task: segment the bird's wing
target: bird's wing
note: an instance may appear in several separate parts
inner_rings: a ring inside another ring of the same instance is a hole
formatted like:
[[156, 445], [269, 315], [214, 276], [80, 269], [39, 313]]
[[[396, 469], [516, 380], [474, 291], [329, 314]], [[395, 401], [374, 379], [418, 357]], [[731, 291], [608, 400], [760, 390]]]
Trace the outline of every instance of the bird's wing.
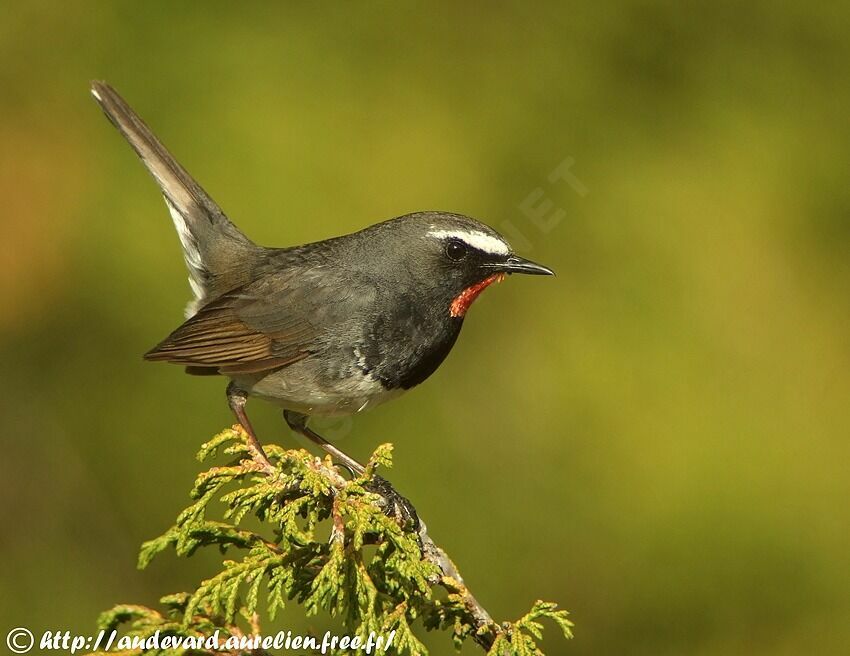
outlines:
[[352, 315], [352, 305], [365, 302], [371, 290], [359, 285], [360, 294], [354, 299], [346, 282], [319, 268], [305, 271], [288, 271], [275, 273], [226, 294], [205, 306], [144, 356], [147, 360], [166, 361], [195, 368], [209, 368], [223, 374], [255, 373], [288, 365], [309, 356], [325, 343], [327, 328], [343, 322]]

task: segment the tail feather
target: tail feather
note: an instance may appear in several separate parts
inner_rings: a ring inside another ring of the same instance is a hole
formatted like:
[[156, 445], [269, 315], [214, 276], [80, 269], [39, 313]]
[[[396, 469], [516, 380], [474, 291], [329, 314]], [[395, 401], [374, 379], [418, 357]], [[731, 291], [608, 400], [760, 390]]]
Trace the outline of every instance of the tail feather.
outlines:
[[177, 161], [142, 120], [113, 88], [104, 82], [94, 81], [91, 85], [91, 93], [109, 119], [128, 141], [159, 185], [181, 241], [194, 299], [187, 307], [186, 314], [190, 316], [209, 300], [243, 283], [259, 248], [238, 230], [214, 201]]

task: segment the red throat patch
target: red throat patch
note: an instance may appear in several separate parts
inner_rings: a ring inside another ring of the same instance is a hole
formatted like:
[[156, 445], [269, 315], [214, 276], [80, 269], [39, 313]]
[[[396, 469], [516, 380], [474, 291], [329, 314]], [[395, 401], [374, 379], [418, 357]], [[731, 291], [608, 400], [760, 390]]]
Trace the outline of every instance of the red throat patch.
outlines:
[[450, 315], [453, 317], [463, 317], [472, 303], [486, 287], [493, 283], [501, 282], [505, 277], [505, 273], [498, 273], [487, 278], [467, 288], [456, 297], [452, 302], [450, 306]]

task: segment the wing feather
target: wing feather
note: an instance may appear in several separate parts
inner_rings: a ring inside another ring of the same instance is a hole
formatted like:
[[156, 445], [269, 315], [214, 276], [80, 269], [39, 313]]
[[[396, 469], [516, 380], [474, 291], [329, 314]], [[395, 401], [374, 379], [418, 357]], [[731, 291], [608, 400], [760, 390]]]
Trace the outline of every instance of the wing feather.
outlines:
[[186, 366], [189, 373], [200, 374], [215, 371], [224, 374], [255, 373], [286, 366], [328, 347], [330, 339], [346, 343], [361, 336], [363, 308], [373, 306], [377, 291], [367, 280], [357, 280], [358, 294], [350, 291], [351, 272], [337, 267], [323, 266], [293, 266], [279, 269], [270, 274], [229, 292], [207, 304], [143, 357], [149, 360], [165, 361]]
[[165, 361], [190, 367], [213, 368], [224, 374], [252, 373], [276, 368], [290, 364], [309, 355], [309, 330], [304, 326], [299, 326], [296, 330], [267, 332], [247, 324], [238, 314], [240, 303], [244, 305], [245, 299], [227, 295], [203, 308], [144, 356], [146, 360]]

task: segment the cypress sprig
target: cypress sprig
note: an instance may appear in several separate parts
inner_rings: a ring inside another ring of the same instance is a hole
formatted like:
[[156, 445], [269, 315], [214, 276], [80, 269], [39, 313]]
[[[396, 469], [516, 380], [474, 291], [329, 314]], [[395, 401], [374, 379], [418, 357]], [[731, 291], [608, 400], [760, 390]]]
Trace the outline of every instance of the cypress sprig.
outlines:
[[[389, 484], [374, 485], [376, 469], [392, 465], [392, 445], [384, 444], [373, 453], [362, 476], [346, 480], [328, 458], [320, 459], [301, 449], [285, 450], [275, 445], [265, 445], [273, 470], [252, 458], [245, 433], [236, 425], [203, 444], [197, 458], [204, 461], [220, 453], [229, 458], [229, 463], [200, 472], [191, 491], [192, 504], [178, 515], [174, 525], [162, 535], [141, 545], [139, 568], [145, 568], [157, 554], [171, 547], [179, 556], [191, 556], [198, 548], [215, 546], [230, 558], [223, 561], [221, 571], [201, 582], [194, 591], [161, 598], [162, 610], [122, 604], [100, 615], [99, 627], [108, 631], [121, 627], [125, 636], [145, 638], [155, 634], [202, 638], [218, 630], [225, 635], [259, 635], [259, 618], [262, 607], [271, 619], [288, 603], [301, 604], [308, 615], [321, 613], [340, 618], [349, 632], [364, 639], [371, 633], [394, 634], [392, 652], [400, 654], [428, 654], [412, 628], [418, 620], [426, 630], [449, 630], [456, 646], [471, 638], [493, 656], [542, 654], [537, 643], [542, 637], [541, 620], [551, 619], [566, 637], [572, 636], [567, 613], [552, 603], [537, 601], [529, 612], [516, 622], [497, 624], [471, 594], [450, 559], [430, 538], [423, 522], [400, 521], [386, 509], [394, 507], [386, 495]], [[196, 644], [193, 649], [160, 650], [162, 656], [217, 653]], [[243, 519], [255, 516], [269, 530], [267, 535], [244, 528]], [[224, 508], [217, 519], [208, 519], [214, 499]], [[266, 654], [258, 649], [235, 654]], [[327, 540], [316, 537], [329, 531]], [[129, 653], [145, 653], [140, 647]]]

